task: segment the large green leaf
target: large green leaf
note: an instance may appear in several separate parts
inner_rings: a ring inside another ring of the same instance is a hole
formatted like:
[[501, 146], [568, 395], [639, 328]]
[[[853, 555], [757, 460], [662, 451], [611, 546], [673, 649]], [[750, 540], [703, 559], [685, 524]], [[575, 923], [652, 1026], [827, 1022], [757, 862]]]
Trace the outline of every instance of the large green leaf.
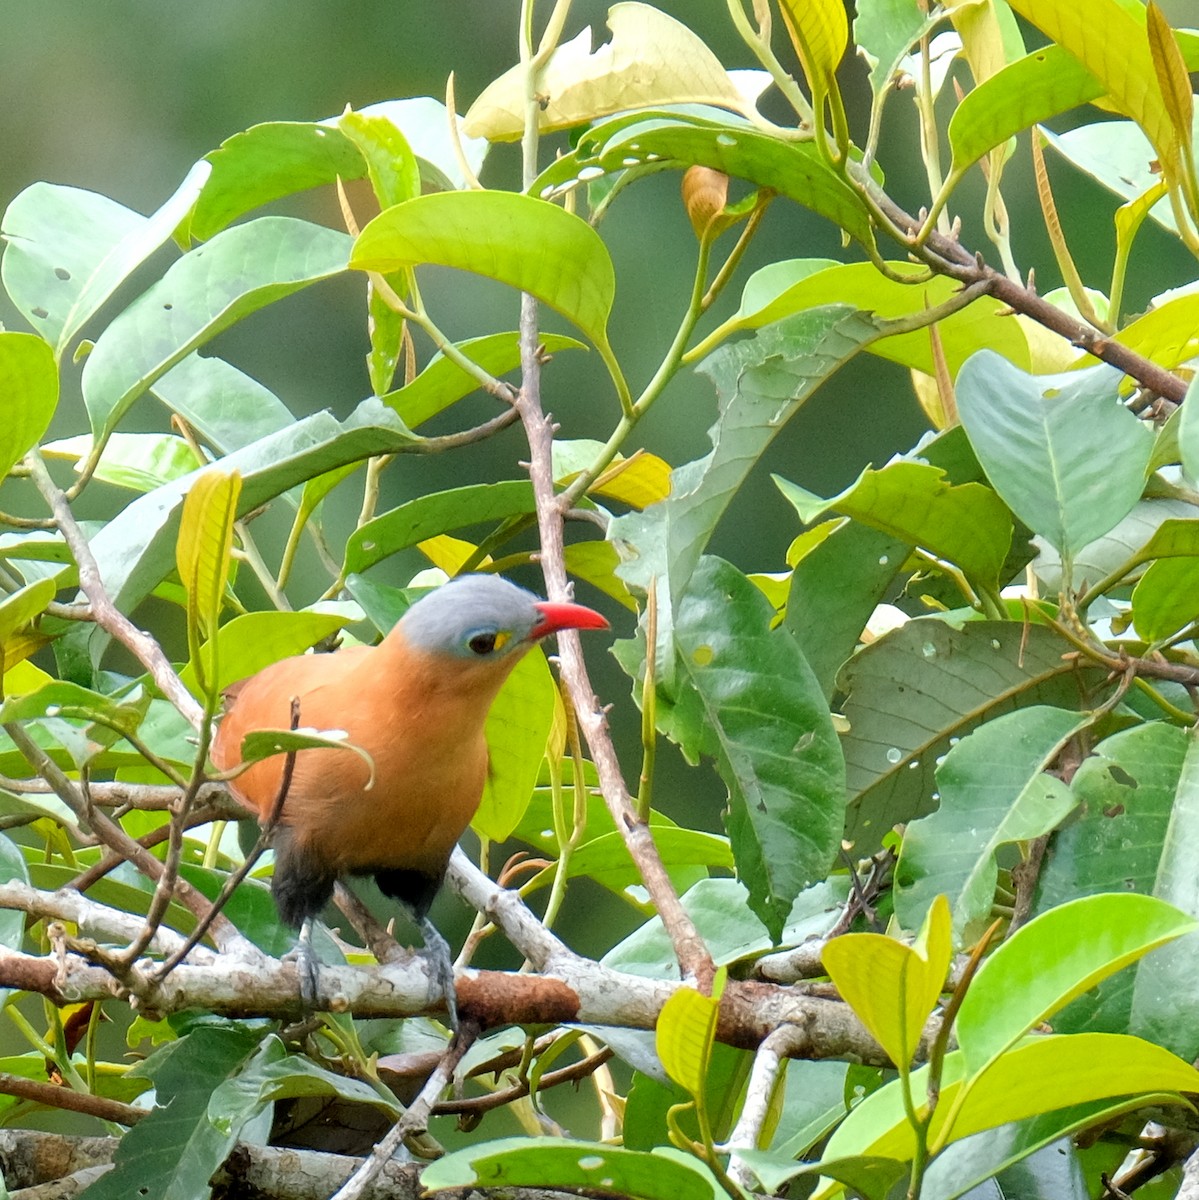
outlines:
[[1028, 375], [998, 355], [984, 349], [967, 361], [958, 377], [956, 391], [959, 413], [972, 445], [993, 486], [1022, 521], [1067, 557], [1112, 529], [1129, 512], [1140, 497], [1153, 444], [1152, 433], [1119, 403], [1116, 391], [1119, 375], [1108, 367], [1041, 377]]
[[38, 443], [48, 427], [56, 409], [59, 393], [59, 379], [53, 352], [46, 341], [34, 334], [0, 331], [0, 396], [4, 396], [5, 433], [0, 442], [0, 482], [27, 451]]
[[668, 630], [670, 608], [678, 602], [713, 530], [749, 471], [780, 430], [818, 386], [879, 333], [881, 327], [858, 312], [842, 307], [827, 307], [798, 314], [761, 331], [748, 340], [721, 348], [701, 367], [717, 387], [719, 418], [709, 433], [714, 448], [709, 455], [672, 471], [670, 498], [641, 512], [613, 520], [609, 535], [629, 560], [621, 575], [646, 592], [656, 577], [668, 603], [659, 603], [660, 630]]
[[[954, 297], [960, 285], [946, 277], [928, 278], [925, 268], [901, 261], [887, 263], [890, 276], [884, 276], [872, 263], [841, 263], [827, 259], [795, 259], [772, 263], [757, 270], [746, 282], [738, 310], [687, 353], [687, 360], [696, 359], [737, 331], [758, 328], [799, 311], [831, 303], [851, 304], [880, 318], [899, 318], [921, 313]], [[1031, 367], [1030, 348], [1022, 326], [1011, 319], [1010, 310], [991, 298], [983, 298], [941, 319], [936, 326], [943, 361], [953, 378], [970, 355], [983, 347], [993, 349], [1019, 365]], [[938, 368], [927, 328], [919, 328], [879, 338], [868, 347], [871, 353], [932, 375]]]
[[615, 293], [615, 274], [607, 249], [597, 233], [583, 219], [536, 198], [510, 192], [475, 191], [425, 195], [387, 209], [365, 227], [355, 243], [350, 265], [359, 270], [387, 273], [424, 264], [452, 267], [484, 275], [534, 295], [576, 324], [608, 359], [611, 355], [606, 328]]
[[870, 617], [909, 554], [908, 544], [855, 521], [845, 521], [800, 559], [793, 570], [787, 598], [785, 625], [793, 634], [828, 700], [833, 698], [837, 675], [852, 653]]
[[713, 757], [730, 794], [727, 824], [739, 877], [749, 889], [749, 905], [775, 938], [779, 937], [796, 896], [806, 884], [825, 876], [838, 847], [843, 819], [844, 781], [842, 755], [823, 694], [788, 631], [770, 628], [772, 612], [766, 599], [739, 571], [718, 558], [703, 558], [676, 613], [673, 634], [678, 686], [659, 688], [658, 723], [692, 761], [702, 754]]
[[1099, 98], [1104, 94], [1104, 87], [1086, 67], [1061, 46], [1051, 44], [1043, 47], [1008, 65], [967, 93], [950, 119], [948, 133], [953, 159], [951, 175], [958, 176], [990, 150], [1005, 143], [1010, 137], [1069, 109]]
[[953, 906], [957, 943], [969, 945], [979, 937], [989, 922], [998, 871], [996, 853], [1004, 844], [1036, 838], [1052, 830], [1078, 803], [1063, 781], [1045, 773], [1065, 743], [1087, 723], [1090, 717], [1043, 706], [1030, 706], [988, 722], [951, 748], [935, 772], [941, 799], [936, 813], [908, 825], [896, 871], [894, 895], [896, 916], [906, 929], [916, 929], [939, 895], [948, 896]]
[[237, 1136], [217, 1129], [206, 1114], [213, 1090], [239, 1069], [255, 1049], [259, 1037], [237, 1028], [199, 1026], [183, 1038], [169, 1044], [133, 1071], [150, 1075], [156, 1086], [156, 1107], [123, 1136], [116, 1151], [114, 1168], [86, 1189], [87, 1200], [126, 1200], [133, 1195], [146, 1200], [189, 1200], [208, 1195], [208, 1181], [232, 1149]]
[[878, 470], [868, 468], [850, 487], [827, 501], [776, 475], [773, 480], [807, 525], [833, 509], [903, 542], [922, 547], [937, 557], [959, 565], [969, 578], [996, 589], [1011, 546], [1013, 524], [1006, 506], [991, 489], [975, 482], [952, 486], [940, 468], [924, 463], [896, 461]]
[[265, 217], [230, 229], [179, 259], [163, 277], [110, 324], [86, 361], [81, 384], [94, 433], [108, 434], [135, 399], [196, 348], [252, 312], [345, 269], [349, 244], [347, 235], [293, 218]]
[[725, 1194], [705, 1166], [694, 1156], [665, 1146], [647, 1153], [615, 1147], [602, 1143], [575, 1142], [554, 1137], [524, 1137], [498, 1140], [452, 1152], [424, 1169], [421, 1186], [430, 1191], [477, 1186], [488, 1188], [536, 1187], [608, 1192], [646, 1200], [717, 1200]]
[[1109, 893], [1084, 897], [1045, 912], [1021, 928], [997, 949], [980, 969], [959, 1010], [955, 1032], [970, 1073], [979, 1072], [1024, 1035], [1081, 993], [1159, 946], [1195, 929], [1197, 923], [1175, 908], [1155, 898], [1133, 894]]
[[[369, 172], [363, 149], [348, 135], [340, 116], [319, 122], [272, 122], [256, 125], [228, 139], [205, 157], [213, 171], [190, 215], [186, 232], [196, 240], [207, 240], [246, 213], [266, 203], [308, 188], [361, 178]], [[444, 105], [426, 96], [371, 105], [350, 114], [354, 119], [375, 124], [385, 122], [402, 135], [416, 156], [421, 175], [434, 188], [462, 187], [464, 182], [450, 143], [448, 115]], [[461, 136], [462, 153], [475, 172], [480, 168], [489, 148], [483, 139]]]
[[936, 617], [911, 621], [862, 649], [845, 667], [840, 682], [849, 694], [843, 708], [851, 728], [843, 740], [850, 800], [846, 836], [854, 841], [858, 853], [872, 852], [894, 825], [925, 814], [934, 807], [936, 759], [981, 722], [1020, 706], [1042, 702], [1068, 708], [1082, 703], [1086, 678], [1074, 661], [1061, 658], [1067, 644], [1043, 626], [1003, 622], [968, 621], [958, 630]]
[[534, 512], [532, 486], [528, 481], [513, 480], [467, 486], [421, 496], [377, 517], [355, 530], [346, 545], [346, 572], [360, 573], [393, 554], [434, 536], [471, 525], [495, 522]]
[[[1193, 932], [1161, 950], [1139, 966], [1132, 1000], [1131, 1027], [1134, 1032], [1166, 1046], [1192, 1061], [1199, 1050], [1199, 1023], [1192, 1004], [1188, 1002], [1199, 982], [1199, 937]], [[1154, 894], [1193, 918], [1199, 918], [1199, 897], [1196, 892], [1194, 864], [1199, 845], [1199, 750], [1193, 736], [1189, 740], [1162, 850]]]
[[918, 0], [862, 0], [855, 6], [856, 15], [853, 25], [854, 41], [858, 51], [869, 65], [871, 87], [877, 105], [881, 96], [893, 83], [901, 61], [931, 24], [928, 13], [923, 10]]
[[703, 165], [768, 188], [828, 218], [864, 245], [874, 244], [869, 214], [859, 195], [827, 164], [813, 141], [784, 141], [762, 132], [748, 122], [709, 119], [684, 113], [644, 113], [612, 119], [583, 134], [574, 152], [546, 170], [533, 186], [536, 195], [546, 195], [581, 178], [592, 178], [596, 170], [615, 172], [646, 162], [679, 167]]
[[0, 273], [13, 302], [54, 348], [59, 359], [76, 334], [132, 272], [166, 241], [199, 192], [210, 171], [206, 163], [199, 163], [190, 171], [174, 195], [149, 219], [93, 192], [38, 181], [13, 200], [4, 217], [3, 233], [8, 243]]

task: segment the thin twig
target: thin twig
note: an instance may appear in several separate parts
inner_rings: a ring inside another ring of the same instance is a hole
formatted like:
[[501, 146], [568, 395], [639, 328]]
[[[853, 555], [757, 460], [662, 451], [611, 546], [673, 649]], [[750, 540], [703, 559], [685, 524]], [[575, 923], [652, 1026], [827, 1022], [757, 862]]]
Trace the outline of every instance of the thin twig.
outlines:
[[67, 1087], [0, 1072], [0, 1092], [42, 1105], [71, 1111], [128, 1126], [148, 1115], [147, 1111], [115, 1100], [76, 1091]]
[[31, 476], [54, 515], [55, 521], [78, 567], [79, 583], [91, 606], [95, 622], [131, 652], [150, 674], [158, 688], [194, 728], [200, 728], [204, 711], [184, 685], [155, 639], [135, 627], [131, 621], [117, 609], [104, 587], [99, 567], [71, 510], [65, 494], [53, 481], [37, 449], [25, 456]]
[[478, 1028], [463, 1024], [454, 1040], [412, 1105], [380, 1141], [366, 1161], [334, 1195], [330, 1200], [360, 1200], [372, 1183], [407, 1137], [425, 1130], [436, 1100], [448, 1086], [459, 1063], [478, 1035]]

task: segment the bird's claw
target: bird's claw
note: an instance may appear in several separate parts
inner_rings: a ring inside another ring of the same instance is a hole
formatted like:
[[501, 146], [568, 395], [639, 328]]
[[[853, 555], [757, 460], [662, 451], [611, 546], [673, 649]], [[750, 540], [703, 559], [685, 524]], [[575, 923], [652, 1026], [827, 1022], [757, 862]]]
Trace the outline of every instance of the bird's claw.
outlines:
[[424, 955], [432, 981], [444, 998], [447, 1011], [447, 1022], [453, 1033], [458, 1034], [459, 1020], [454, 972], [448, 943], [426, 916], [417, 921], [425, 943]]
[[295, 948], [284, 956], [284, 961], [293, 961], [296, 965], [299, 982], [300, 999], [305, 1015], [311, 1014], [319, 1009], [319, 978], [320, 964], [314, 951], [312, 922], [310, 918], [304, 922]]

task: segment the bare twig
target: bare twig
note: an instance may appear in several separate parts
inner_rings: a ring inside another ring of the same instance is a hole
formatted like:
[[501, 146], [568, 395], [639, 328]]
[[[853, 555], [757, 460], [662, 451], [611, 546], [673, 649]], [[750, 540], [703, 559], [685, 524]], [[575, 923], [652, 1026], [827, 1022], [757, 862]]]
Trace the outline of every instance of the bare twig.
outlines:
[[462, 1025], [449, 1050], [443, 1057], [416, 1099], [400, 1119], [380, 1141], [365, 1162], [334, 1195], [330, 1200], [361, 1200], [376, 1177], [408, 1137], [425, 1130], [435, 1102], [449, 1084], [458, 1065], [479, 1034], [478, 1028]]
[[42, 1105], [72, 1111], [129, 1126], [147, 1115], [147, 1111], [121, 1102], [72, 1090], [67, 1087], [0, 1072], [0, 1092]]

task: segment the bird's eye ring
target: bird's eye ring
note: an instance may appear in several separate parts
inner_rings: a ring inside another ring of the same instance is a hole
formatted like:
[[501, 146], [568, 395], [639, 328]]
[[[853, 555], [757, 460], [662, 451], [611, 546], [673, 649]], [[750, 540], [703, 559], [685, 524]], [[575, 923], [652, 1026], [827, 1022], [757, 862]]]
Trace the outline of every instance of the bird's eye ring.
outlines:
[[480, 632], [470, 637], [467, 643], [470, 650], [481, 656], [492, 653], [496, 649], [497, 637], [496, 632]]

